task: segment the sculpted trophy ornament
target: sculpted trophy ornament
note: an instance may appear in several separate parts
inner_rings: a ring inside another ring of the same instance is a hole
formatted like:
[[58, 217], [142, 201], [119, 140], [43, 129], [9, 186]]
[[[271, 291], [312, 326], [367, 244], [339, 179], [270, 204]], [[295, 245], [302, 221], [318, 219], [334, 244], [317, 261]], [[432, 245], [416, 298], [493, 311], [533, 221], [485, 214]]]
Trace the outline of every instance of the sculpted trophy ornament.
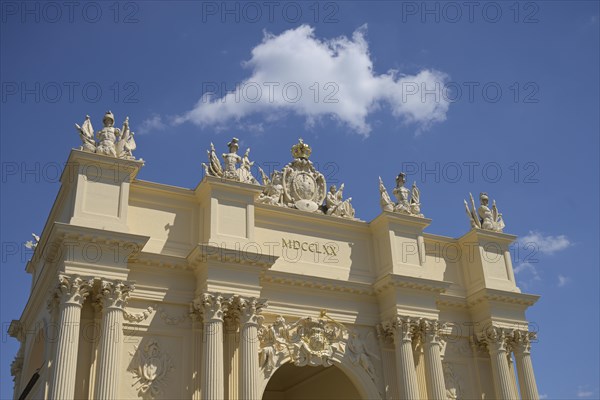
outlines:
[[280, 171], [274, 171], [269, 179], [261, 169], [265, 189], [259, 196], [257, 201], [264, 204], [275, 205], [350, 219], [355, 219], [355, 211], [351, 204], [351, 199], [343, 200], [343, 193], [344, 185], [342, 184], [339, 190], [333, 185], [327, 194], [325, 177], [317, 170], [309, 159], [312, 151], [310, 146], [301, 139], [291, 149], [293, 160]]
[[488, 206], [489, 200], [487, 193], [480, 193], [480, 204], [479, 208], [476, 208], [473, 196], [469, 192], [471, 207], [470, 209], [466, 199], [464, 202], [466, 211], [472, 228], [476, 228], [498, 232], [502, 232], [505, 226], [502, 215], [498, 210], [495, 201], [493, 201], [491, 210]]
[[411, 190], [404, 187], [406, 175], [401, 171], [396, 178], [396, 186], [393, 190], [393, 193], [397, 201], [394, 204], [388, 193], [380, 176], [379, 179], [380, 203], [382, 211], [394, 212], [409, 215], [420, 217], [423, 217], [420, 211], [420, 191], [414, 181]]
[[82, 144], [78, 150], [124, 159], [135, 159], [132, 153], [136, 148], [136, 144], [134, 138], [134, 132], [129, 129], [129, 118], [127, 117], [124, 122], [121, 130], [114, 127], [115, 119], [111, 111], [107, 111], [103, 118], [103, 128], [96, 133], [95, 137], [90, 117], [87, 114], [85, 120], [82, 125], [74, 124], [80, 136]]
[[[254, 163], [249, 160], [249, 156], [250, 148], [247, 149], [243, 157], [241, 157], [236, 153], [239, 149], [239, 139], [234, 137], [227, 145], [229, 150], [228, 154], [223, 152], [222, 157], [224, 161], [224, 166], [222, 166], [215, 150], [213, 143], [211, 143], [211, 149], [207, 151], [209, 160], [208, 164], [202, 163], [206, 175], [227, 179], [240, 182], [258, 185], [258, 182], [252, 174], [251, 169]], [[238, 164], [241, 164], [239, 169]]]

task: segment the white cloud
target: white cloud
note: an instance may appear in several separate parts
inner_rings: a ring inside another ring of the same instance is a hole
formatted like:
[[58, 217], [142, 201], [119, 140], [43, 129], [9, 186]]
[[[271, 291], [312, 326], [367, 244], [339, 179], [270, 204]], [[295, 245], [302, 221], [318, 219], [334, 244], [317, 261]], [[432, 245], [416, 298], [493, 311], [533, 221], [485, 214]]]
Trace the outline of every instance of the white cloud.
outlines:
[[191, 122], [200, 126], [225, 127], [238, 123], [251, 115], [261, 114], [266, 120], [275, 113], [292, 113], [303, 117], [309, 127], [324, 118], [331, 117], [366, 137], [372, 129], [366, 118], [376, 109], [389, 109], [394, 116], [405, 123], [414, 123], [417, 127], [417, 133], [427, 129], [434, 123], [444, 121], [449, 107], [449, 101], [443, 94], [444, 85], [448, 78], [446, 74], [432, 69], [424, 69], [414, 75], [404, 75], [392, 70], [380, 75], [373, 72], [373, 64], [365, 37], [366, 26], [359, 28], [350, 38], [343, 36], [332, 39], [320, 39], [315, 36], [314, 29], [306, 24], [277, 35], [266, 33], [262, 42], [252, 49], [250, 59], [243, 64], [251, 70], [251, 74], [231, 92], [218, 95], [209, 93], [204, 95], [191, 110], [175, 118], [175, 123]]
[[148, 118], [140, 123], [139, 130], [141, 134], [149, 133], [151, 131], [158, 131], [163, 130], [167, 128], [167, 124], [164, 123], [161, 116], [157, 114], [153, 114], [152, 117]]
[[534, 280], [541, 280], [541, 279], [537, 270], [535, 266], [532, 264], [528, 262], [521, 262], [514, 267], [514, 272], [515, 274], [519, 274], [526, 271], [530, 273], [532, 276]]
[[530, 231], [527, 235], [519, 239], [519, 243], [522, 247], [531, 246], [529, 248], [540, 254], [551, 255], [557, 252], [565, 249], [572, 245], [569, 239], [564, 235], [553, 236], [551, 235], [544, 235], [537, 231]]
[[540, 394], [539, 397], [540, 400], [548, 399], [549, 398], [547, 394]]
[[568, 283], [569, 283], [571, 279], [562, 275], [558, 275], [558, 287], [563, 287]]
[[[525, 258], [514, 266], [514, 274], [520, 275], [519, 284], [526, 288], [531, 281], [540, 281], [541, 279], [537, 264], [539, 261], [538, 255], [552, 255], [571, 246], [572, 242], [564, 235], [553, 236], [544, 234], [537, 231], [531, 231], [526, 235], [519, 239], [517, 243], [518, 249], [516, 256]], [[558, 287], [564, 287], [570, 280], [570, 278], [560, 275], [558, 277]], [[523, 275], [528, 276], [532, 279], [528, 282], [523, 279]]]
[[582, 386], [580, 386], [578, 387], [577, 396], [579, 398], [588, 398], [592, 396], [593, 396], [594, 393], [586, 388]]

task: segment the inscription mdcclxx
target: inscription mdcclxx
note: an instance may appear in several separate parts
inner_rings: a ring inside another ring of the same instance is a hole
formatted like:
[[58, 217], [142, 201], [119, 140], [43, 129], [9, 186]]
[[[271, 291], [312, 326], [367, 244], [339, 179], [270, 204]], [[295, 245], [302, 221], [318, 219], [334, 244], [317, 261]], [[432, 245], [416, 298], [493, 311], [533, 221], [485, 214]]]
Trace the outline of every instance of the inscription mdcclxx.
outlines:
[[288, 240], [282, 239], [282, 245], [284, 249], [287, 248], [298, 250], [305, 251], [318, 254], [325, 254], [331, 256], [337, 256], [337, 249], [334, 245], [328, 244], [320, 244], [316, 242], [308, 242], [293, 240]]

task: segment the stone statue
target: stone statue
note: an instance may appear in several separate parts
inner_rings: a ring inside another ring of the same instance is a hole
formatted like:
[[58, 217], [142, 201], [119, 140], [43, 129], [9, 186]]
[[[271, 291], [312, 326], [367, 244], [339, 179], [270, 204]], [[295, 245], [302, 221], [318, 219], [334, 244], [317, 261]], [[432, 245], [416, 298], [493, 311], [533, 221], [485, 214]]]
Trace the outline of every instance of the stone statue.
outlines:
[[205, 170], [205, 174], [211, 176], [222, 177], [223, 173], [221, 165], [219, 160], [216, 154], [215, 148], [212, 142], [210, 144], [211, 150], [207, 150], [208, 157], [209, 161], [209, 164], [201, 163]]
[[262, 171], [264, 190], [258, 198], [259, 203], [275, 205], [298, 209], [303, 211], [322, 214], [322, 213], [343, 218], [355, 219], [355, 211], [350, 203], [351, 199], [343, 200], [343, 184], [338, 192], [334, 185], [327, 194], [325, 177], [317, 170], [309, 159], [312, 151], [310, 146], [301, 139], [291, 149], [293, 160], [280, 171], [275, 171], [269, 180]]
[[280, 171], [275, 171], [271, 174], [271, 178], [270, 180], [260, 166], [259, 169], [262, 177], [263, 185], [265, 186], [265, 190], [258, 196], [257, 202], [264, 204], [268, 204], [272, 205], [283, 206], [283, 194], [282, 175]]
[[222, 155], [224, 162], [225, 167], [223, 176], [228, 179], [237, 180], [239, 181], [239, 175], [237, 169], [237, 164], [241, 163], [242, 159], [237, 153], [239, 146], [238, 144], [239, 140], [234, 137], [227, 145], [229, 149], [229, 153], [225, 153]]
[[352, 198], [346, 199], [348, 200], [343, 200], [343, 193], [344, 185], [343, 183], [338, 191], [335, 185], [330, 185], [330, 190], [326, 197], [325, 212], [327, 215], [331, 215], [348, 218], [354, 218], [355, 212], [351, 203]]
[[361, 366], [367, 373], [373, 381], [377, 381], [377, 376], [376, 371], [370, 357], [380, 360], [374, 353], [369, 351], [365, 343], [360, 338], [356, 332], [350, 332], [348, 338], [347, 347], [350, 352], [350, 358], [353, 364]]
[[25, 243], [25, 247], [31, 250], [34, 250], [37, 246], [40, 240], [40, 237], [34, 233], [32, 233], [32, 236], [34, 240], [30, 240]]
[[75, 126], [78, 131], [82, 141], [82, 145], [79, 150], [118, 158], [134, 160], [135, 158], [132, 153], [136, 148], [136, 144], [134, 138], [134, 132], [129, 129], [129, 119], [127, 116], [121, 130], [114, 127], [115, 119], [111, 111], [107, 111], [103, 118], [103, 128], [97, 132], [94, 139], [94, 131], [88, 114], [82, 126], [75, 124]]
[[96, 153], [111, 156], [116, 158], [117, 155], [115, 147], [115, 142], [119, 139], [121, 135], [121, 131], [113, 126], [115, 121], [114, 116], [111, 111], [107, 111], [103, 118], [103, 128], [96, 133], [98, 144], [96, 148]]
[[82, 141], [82, 145], [79, 150], [94, 153], [96, 152], [96, 143], [94, 137], [94, 132], [89, 115], [86, 115], [86, 118], [81, 127], [76, 123], [75, 126], [79, 133]]
[[[224, 167], [222, 167], [213, 143], [210, 144], [210, 150], [207, 151], [209, 161], [208, 164], [202, 163], [206, 175], [247, 183], [258, 185], [259, 184], [252, 174], [251, 167], [255, 164], [249, 160], [249, 156], [250, 148], [247, 149], [243, 157], [240, 157], [237, 153], [239, 146], [239, 139], [234, 137], [227, 145], [229, 149], [229, 153], [223, 153], [222, 157], [224, 161]], [[238, 164], [242, 165], [238, 168]]]
[[251, 167], [255, 164], [249, 160], [249, 156], [250, 148], [247, 148], [245, 153], [241, 160], [241, 167], [238, 171], [239, 173], [239, 177], [240, 181], [253, 184], [259, 184], [252, 174]]
[[394, 188], [393, 193], [396, 198], [397, 202], [395, 203], [392, 201], [380, 177], [379, 176], [380, 204], [383, 211], [393, 212], [410, 215], [421, 217], [424, 215], [420, 213], [420, 191], [414, 181], [413, 183], [411, 191], [404, 187], [406, 175], [401, 171], [396, 178], [396, 187]]
[[471, 224], [471, 228], [476, 228], [498, 232], [502, 232], [505, 226], [502, 215], [498, 210], [495, 201], [493, 201], [492, 208], [488, 208], [489, 200], [487, 193], [480, 193], [480, 207], [476, 209], [472, 194], [470, 193], [471, 210], [466, 200], [464, 202], [466, 211]]
[[395, 204], [394, 203], [391, 199], [387, 191], [381, 178], [380, 176], [379, 178], [380, 202], [381, 207], [383, 211], [393, 212]]
[[129, 126], [129, 119], [127, 116], [123, 124], [122, 133], [121, 139], [117, 142], [116, 147], [116, 151], [119, 158], [130, 159], [135, 159], [132, 153], [136, 148], [136, 144], [134, 138], [134, 132], [130, 131]]

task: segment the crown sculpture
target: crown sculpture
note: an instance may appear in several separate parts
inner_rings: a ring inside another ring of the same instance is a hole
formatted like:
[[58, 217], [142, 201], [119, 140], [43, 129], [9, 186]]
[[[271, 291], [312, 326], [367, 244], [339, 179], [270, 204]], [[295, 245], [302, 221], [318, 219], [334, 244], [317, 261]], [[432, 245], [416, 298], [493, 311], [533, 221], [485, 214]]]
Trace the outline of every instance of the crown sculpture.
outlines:
[[134, 132], [129, 130], [129, 118], [126, 117], [121, 130], [114, 127], [115, 119], [111, 111], [107, 111], [103, 118], [103, 128], [97, 132], [94, 138], [94, 130], [89, 115], [86, 115], [86, 118], [82, 125], [74, 124], [79, 134], [83, 145], [79, 149], [83, 151], [110, 156], [117, 158], [134, 160], [135, 158], [132, 153], [136, 148], [136, 144], [134, 138]]
[[502, 216], [498, 211], [495, 201], [493, 201], [491, 211], [488, 206], [489, 200], [487, 193], [480, 193], [480, 207], [476, 209], [472, 193], [469, 193], [471, 205], [471, 210], [466, 200], [464, 202], [467, 215], [471, 224], [471, 228], [488, 230], [498, 232], [502, 232], [505, 226]]
[[[265, 188], [258, 198], [258, 203], [297, 209], [305, 211], [324, 214], [351, 219], [355, 219], [355, 212], [350, 199], [343, 200], [343, 183], [338, 190], [334, 184], [327, 193], [326, 182], [324, 176], [314, 168], [313, 163], [309, 160], [312, 150], [310, 146], [301, 140], [291, 148], [293, 160], [280, 171], [274, 171], [269, 178], [259, 166], [259, 168]], [[223, 169], [215, 151], [213, 143], [208, 153], [209, 163], [203, 165], [206, 175], [253, 184], [259, 184], [253, 176], [250, 170], [253, 163], [248, 160], [249, 148], [243, 158], [237, 155], [238, 145], [238, 139], [234, 138], [228, 144], [230, 152], [222, 155], [225, 162], [225, 168]], [[241, 163], [240, 169], [236, 166]]]

